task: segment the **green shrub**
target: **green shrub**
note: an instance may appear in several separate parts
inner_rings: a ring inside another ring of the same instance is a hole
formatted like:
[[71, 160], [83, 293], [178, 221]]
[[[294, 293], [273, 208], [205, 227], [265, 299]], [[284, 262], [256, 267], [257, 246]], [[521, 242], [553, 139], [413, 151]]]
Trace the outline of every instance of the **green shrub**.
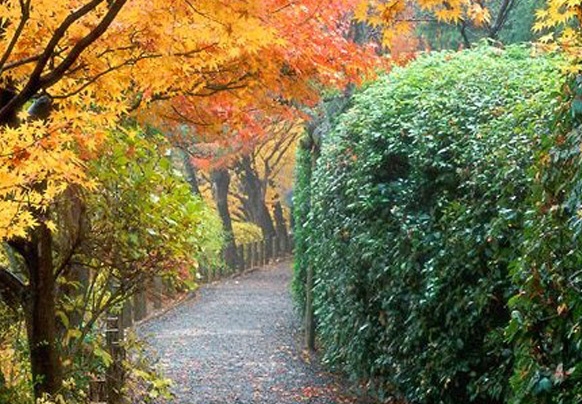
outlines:
[[[511, 320], [506, 331], [507, 337], [514, 345], [515, 364], [511, 381], [513, 391], [511, 403], [565, 404], [582, 402], [582, 248], [582, 156], [581, 152], [582, 132], [580, 128], [571, 130], [578, 122], [571, 122], [572, 115], [568, 112], [557, 115], [555, 136], [547, 139], [538, 150], [537, 164], [532, 169], [532, 176], [536, 178], [525, 215], [523, 235], [519, 258], [512, 267], [512, 278], [517, 289], [515, 295], [508, 301], [511, 312]], [[569, 93], [576, 93], [572, 110], [576, 112], [582, 89], [579, 81]]]
[[255, 242], [259, 242], [263, 240], [262, 230], [259, 226], [253, 223], [247, 222], [232, 222], [234, 237], [237, 244], [242, 245], [251, 243]]
[[90, 234], [85, 238], [88, 246], [82, 245], [84, 253], [90, 255], [85, 259], [98, 259], [115, 255], [114, 265], [104, 260], [103, 267], [110, 266], [112, 271], [120, 271], [119, 278], [130, 278], [135, 271], [139, 277], [146, 279], [150, 275], [163, 275], [169, 278], [177, 276], [185, 280], [193, 280], [200, 265], [220, 265], [220, 256], [223, 240], [219, 216], [199, 197], [194, 195], [180, 172], [174, 168], [170, 155], [169, 146], [163, 136], [143, 133], [139, 128], [127, 129], [127, 134], [117, 133], [99, 159], [91, 165], [89, 173], [98, 183], [99, 191], [87, 194], [86, 201]]
[[397, 69], [355, 97], [355, 104], [326, 139], [311, 182], [302, 186], [312, 188], [308, 239], [296, 242], [309, 244], [308, 257], [298, 257], [299, 262], [308, 259], [316, 270], [315, 302], [319, 336], [327, 362], [354, 377], [371, 381], [380, 395], [389, 392], [415, 403], [500, 403], [508, 396], [513, 359], [511, 347], [503, 337], [510, 315], [505, 302], [517, 292], [509, 277], [510, 263], [517, 259], [523, 238], [524, 209], [533, 181], [528, 173], [541, 141], [550, 134], [549, 126], [560, 78], [553, 58], [532, 56], [525, 47], [510, 47], [505, 50], [485, 47], [458, 53], [439, 53], [421, 58], [406, 68]]
[[312, 161], [310, 150], [303, 147], [303, 141], [296, 151], [295, 185], [295, 189], [293, 197], [293, 216], [294, 214], [293, 233], [295, 242], [294, 249], [294, 253], [292, 291], [300, 313], [304, 313], [305, 297], [305, 286], [307, 274], [308, 262], [308, 257], [307, 253], [308, 247], [308, 216], [310, 208], [310, 197], [311, 190], [310, 186], [312, 170], [311, 171]]

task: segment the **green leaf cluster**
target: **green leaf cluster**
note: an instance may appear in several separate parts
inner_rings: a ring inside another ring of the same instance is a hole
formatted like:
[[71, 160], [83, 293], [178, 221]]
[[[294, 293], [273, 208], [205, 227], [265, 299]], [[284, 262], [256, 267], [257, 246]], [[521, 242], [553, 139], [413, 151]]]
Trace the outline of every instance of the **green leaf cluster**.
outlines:
[[260, 227], [254, 223], [248, 222], [232, 222], [233, 227], [234, 239], [238, 245], [244, 245], [257, 242], [261, 242], [263, 239], [262, 231]]
[[513, 373], [514, 351], [505, 331], [512, 315], [506, 303], [519, 289], [510, 276], [524, 241], [525, 211], [535, 179], [531, 171], [542, 143], [551, 135], [550, 125], [561, 80], [556, 58], [532, 56], [530, 49], [518, 45], [501, 49], [484, 46], [459, 53], [444, 52], [425, 56], [405, 68], [397, 69], [355, 96], [354, 104], [323, 142], [322, 154], [309, 182], [305, 163], [300, 171], [297, 194], [308, 195], [310, 206], [296, 207], [297, 221], [307, 232], [296, 234], [298, 262], [308, 261], [315, 269], [316, 284], [314, 291], [319, 336], [327, 362], [356, 379], [369, 380], [379, 395], [394, 394], [412, 403], [503, 403], [511, 396], [509, 378]]
[[303, 313], [306, 296], [305, 286], [307, 278], [307, 269], [309, 265], [308, 246], [309, 248], [309, 223], [308, 219], [310, 210], [311, 191], [312, 161], [310, 150], [302, 147], [303, 143], [297, 149], [296, 155], [295, 184], [293, 198], [293, 214], [294, 218], [293, 227], [293, 231], [295, 243], [294, 248], [293, 276], [292, 285], [292, 292], [300, 312]]
[[152, 274], [178, 275], [185, 279], [194, 275], [200, 264], [207, 266], [220, 266], [220, 253], [223, 242], [219, 216], [200, 198], [193, 195], [181, 173], [175, 169], [171, 156], [171, 150], [162, 136], [151, 134], [147, 135], [138, 129], [118, 133], [111, 141], [106, 152], [91, 166], [91, 173], [97, 181], [98, 192], [89, 193], [87, 201], [91, 236], [91, 255], [119, 272], [120, 279], [130, 276], [136, 271]]
[[582, 240], [582, 131], [580, 127], [580, 113], [577, 102], [581, 92], [579, 78], [566, 85], [564, 108], [554, 122], [555, 136], [546, 140], [537, 151], [537, 161], [530, 173], [535, 179], [529, 201], [524, 210], [523, 239], [519, 249], [520, 255], [511, 268], [512, 281], [517, 289], [515, 294], [508, 302], [512, 317], [506, 331], [506, 338], [513, 343], [515, 360], [511, 383], [514, 393], [512, 397], [512, 403], [566, 404], [582, 402], [582, 251], [580, 247]]

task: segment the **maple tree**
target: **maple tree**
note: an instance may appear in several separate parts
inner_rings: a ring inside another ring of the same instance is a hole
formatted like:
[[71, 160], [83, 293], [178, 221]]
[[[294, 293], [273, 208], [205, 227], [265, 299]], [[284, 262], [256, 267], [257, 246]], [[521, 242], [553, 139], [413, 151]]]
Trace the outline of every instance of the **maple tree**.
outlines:
[[[167, 125], [180, 140], [192, 131], [177, 131], [185, 125], [195, 129], [196, 135], [227, 142], [242, 150], [253, 137], [264, 135], [262, 123], [270, 115], [295, 119], [302, 114], [302, 106], [316, 106], [322, 86], [340, 87], [358, 82], [380, 65], [372, 47], [361, 46], [350, 40], [351, 12], [361, 19], [386, 28], [385, 40], [388, 44], [404, 27], [400, 17], [405, 10], [399, 1], [382, 2], [355, 0], [250, 1], [166, 0], [67, 0], [57, 1], [5, 0], [0, 3], [0, 170], [0, 238], [22, 257], [26, 267], [27, 283], [15, 276], [6, 268], [0, 268], [0, 294], [12, 304], [24, 306], [28, 327], [32, 369], [37, 396], [58, 391], [61, 385], [61, 364], [55, 340], [57, 324], [55, 320], [56, 280], [52, 235], [58, 225], [50, 220], [50, 209], [56, 197], [72, 186], [95, 189], [96, 183], [85, 171], [86, 162], [99, 155], [101, 146], [108, 135], [121, 121], [133, 118], [159, 126]], [[488, 19], [487, 12], [476, 2], [424, 0], [418, 3], [446, 21], [467, 17], [478, 21]]]
[[421, 10], [417, 6], [413, 17], [417, 20], [413, 33], [417, 35], [421, 43], [425, 48], [435, 50], [469, 48], [484, 40], [507, 45], [514, 43], [531, 42], [537, 40], [537, 35], [532, 29], [535, 17], [535, 12], [542, 4], [543, 0], [527, 0], [523, 1], [505, 0], [488, 0], [481, 3], [489, 11], [490, 17], [488, 21], [477, 23], [466, 19], [462, 19], [453, 24], [441, 22], [429, 12]]
[[[244, 144], [244, 150], [237, 152], [215, 148], [214, 155], [204, 155], [204, 151], [208, 152], [208, 145], [193, 145], [191, 152], [192, 156], [188, 161], [194, 168], [203, 181], [200, 193], [207, 197], [210, 193], [208, 185], [212, 183], [212, 177], [209, 173], [222, 169], [227, 169], [231, 181], [228, 191], [230, 212], [236, 221], [253, 223], [261, 227], [264, 238], [272, 238], [275, 234], [275, 228], [270, 210], [291, 190], [292, 186], [292, 171], [294, 156], [295, 144], [303, 130], [303, 121], [282, 122], [272, 123], [264, 129], [270, 136], [256, 137]], [[217, 155], [223, 151], [227, 155]], [[196, 172], [189, 175], [196, 176]]]
[[418, 0], [414, 1], [408, 0], [371, 0], [360, 2], [355, 12], [355, 19], [365, 21], [373, 26], [382, 28], [382, 41], [388, 48], [397, 43], [402, 36], [410, 35], [416, 24], [424, 20], [416, 15], [416, 9], [434, 17], [438, 21], [454, 24], [461, 23], [469, 23], [479, 26], [490, 23], [492, 18], [490, 10], [481, 0]]
[[548, 0], [543, 8], [539, 9], [536, 13], [536, 21], [533, 30], [541, 34], [540, 42], [544, 44], [546, 49], [551, 51], [562, 50], [569, 62], [565, 69], [566, 73], [576, 74], [580, 74], [580, 65], [582, 58], [582, 35], [580, 29], [580, 25], [582, 22], [582, 2], [578, 1]]
[[279, 122], [268, 122], [265, 129], [269, 136], [256, 136], [244, 145], [244, 150], [235, 151], [204, 144], [195, 144], [188, 149], [191, 156], [185, 164], [190, 171], [189, 175], [191, 179], [199, 176], [201, 181], [195, 180], [197, 192], [209, 200], [213, 200], [220, 215], [229, 246], [225, 252], [225, 257], [228, 265], [235, 265], [237, 244], [265, 239], [271, 239], [276, 236], [285, 241], [288, 232], [283, 205], [284, 199], [291, 189], [293, 159], [295, 144], [302, 130], [303, 121]]
[[[291, 189], [291, 184], [287, 183], [292, 177], [289, 173], [290, 161], [294, 155], [294, 147], [302, 131], [302, 125], [295, 122], [289, 122], [270, 128], [271, 136], [255, 144], [250, 151], [237, 159], [234, 168], [236, 175], [236, 189], [232, 194], [239, 203], [239, 208], [242, 216], [248, 221], [254, 223], [260, 227], [265, 238], [270, 238], [276, 235], [284, 238], [287, 234], [285, 223], [281, 223], [281, 196]], [[269, 213], [273, 210], [277, 211], [277, 215]], [[287, 168], [287, 175], [281, 174]]]
[[260, 116], [271, 109], [283, 111], [289, 106], [314, 103], [317, 98], [317, 85], [340, 85], [360, 79], [360, 73], [373, 67], [368, 52], [345, 39], [341, 33], [349, 28], [348, 20], [341, 19], [354, 5], [354, 1], [342, 0], [327, 2], [240, 1], [230, 2], [159, 0], [148, 2], [113, 0], [39, 2], [7, 0], [0, 3], [1, 27], [0, 83], [1, 89], [0, 122], [3, 126], [0, 142], [0, 238], [22, 257], [27, 271], [27, 283], [16, 277], [6, 267], [0, 270], [0, 290], [7, 301], [25, 308], [36, 396], [57, 392], [61, 384], [61, 365], [55, 340], [57, 325], [55, 319], [56, 281], [52, 235], [57, 225], [50, 220], [50, 207], [57, 196], [70, 186], [94, 188], [96, 183], [84, 171], [85, 161], [97, 155], [108, 132], [132, 112], [143, 111], [145, 116], [167, 117], [157, 113], [156, 104], [167, 101], [164, 107], [178, 113], [181, 122], [195, 122], [201, 109], [207, 112], [204, 132], [222, 133], [225, 121], [243, 141], [248, 134], [250, 110]]

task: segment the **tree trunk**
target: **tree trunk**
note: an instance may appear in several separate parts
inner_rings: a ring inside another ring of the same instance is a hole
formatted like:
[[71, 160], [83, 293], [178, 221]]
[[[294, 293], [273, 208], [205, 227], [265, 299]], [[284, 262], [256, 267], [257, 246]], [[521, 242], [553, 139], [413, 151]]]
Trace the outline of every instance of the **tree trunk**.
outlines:
[[57, 344], [55, 275], [53, 265], [52, 234], [43, 222], [32, 232], [30, 241], [25, 242], [23, 254], [29, 274], [29, 299], [26, 305], [26, 321], [31, 363], [31, 368], [34, 384], [35, 397], [40, 398], [44, 393], [55, 394], [60, 390], [62, 383], [62, 367]]
[[[68, 284], [59, 288], [59, 295], [62, 296], [64, 295], [73, 298], [79, 298], [80, 296], [82, 300], [91, 284], [91, 274], [89, 269], [80, 265], [73, 264], [75, 265], [71, 265], [70, 270], [65, 274]], [[83, 324], [83, 319], [84, 313], [82, 308], [78, 307], [73, 311], [69, 313], [69, 328], [81, 328]], [[60, 335], [63, 335], [62, 331], [66, 332], [68, 330], [61, 325]]]
[[242, 186], [242, 190], [246, 197], [243, 203], [243, 208], [245, 209], [250, 220], [261, 228], [265, 239], [274, 237], [276, 233], [270, 214], [265, 202], [265, 187], [252, 165], [251, 160], [249, 156], [243, 156], [236, 165], [239, 173]]
[[133, 308], [134, 320], [137, 322], [142, 320], [147, 317], [147, 305], [146, 294], [145, 289], [139, 287], [139, 290], [134, 294], [133, 299]]
[[227, 169], [214, 169], [211, 174], [212, 188], [213, 194], [219, 215], [221, 219], [224, 233], [226, 239], [224, 253], [224, 258], [226, 263], [230, 268], [235, 269], [237, 262], [237, 254], [232, 225], [231, 217], [228, 204], [228, 195], [230, 183], [230, 175]]
[[123, 329], [131, 327], [133, 324], [133, 308], [131, 299], [128, 299], [124, 301], [121, 314], [121, 328]]
[[192, 162], [189, 155], [185, 152], [183, 152], [183, 161], [186, 173], [187, 180], [194, 195], [201, 195], [201, 194], [197, 177], [196, 172], [196, 168]]
[[273, 209], [276, 226], [277, 238], [281, 244], [279, 247], [283, 252], [287, 252], [288, 242], [288, 232], [286, 223], [284, 218], [282, 205], [280, 201], [277, 201]]
[[[15, 89], [11, 88], [0, 88], [0, 110], [11, 101], [17, 94]], [[0, 124], [5, 125], [12, 127], [17, 127], [18, 123], [17, 110], [13, 110], [8, 112], [3, 120], [0, 123]]]
[[[29, 232], [29, 240], [10, 240], [9, 244], [24, 258], [28, 275], [27, 297], [23, 303], [30, 355], [31, 371], [34, 384], [34, 394], [36, 398], [42, 397], [45, 393], [53, 395], [59, 391], [62, 385], [62, 366], [57, 339], [58, 333], [56, 323], [56, 283], [53, 259], [52, 235], [44, 222], [47, 212], [32, 211], [31, 213], [39, 220], [39, 226]], [[19, 125], [17, 114], [20, 108], [12, 108], [3, 112], [0, 118], [0, 127], [5, 126], [15, 127]], [[0, 109], [6, 107], [17, 95], [12, 89], [0, 88]], [[32, 110], [29, 115], [33, 119], [43, 119], [46, 114], [46, 107], [41, 110]], [[43, 189], [45, 185], [39, 182], [36, 187]], [[42, 104], [47, 103], [44, 98]]]

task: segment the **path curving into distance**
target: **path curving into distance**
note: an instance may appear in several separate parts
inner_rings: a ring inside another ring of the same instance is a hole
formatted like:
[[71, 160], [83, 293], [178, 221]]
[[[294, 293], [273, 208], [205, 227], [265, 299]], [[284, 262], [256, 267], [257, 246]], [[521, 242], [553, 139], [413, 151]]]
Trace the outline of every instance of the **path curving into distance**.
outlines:
[[298, 331], [299, 320], [293, 307], [289, 287], [292, 274], [289, 262], [284, 262], [233, 278], [204, 286], [197, 292], [197, 296], [174, 309], [140, 327], [139, 334], [145, 337], [159, 357], [159, 361], [167, 376], [174, 380], [175, 399], [170, 402], [178, 404], [337, 404], [358, 402], [341, 394], [342, 388], [331, 375], [322, 372], [317, 364], [310, 364], [300, 347]]

